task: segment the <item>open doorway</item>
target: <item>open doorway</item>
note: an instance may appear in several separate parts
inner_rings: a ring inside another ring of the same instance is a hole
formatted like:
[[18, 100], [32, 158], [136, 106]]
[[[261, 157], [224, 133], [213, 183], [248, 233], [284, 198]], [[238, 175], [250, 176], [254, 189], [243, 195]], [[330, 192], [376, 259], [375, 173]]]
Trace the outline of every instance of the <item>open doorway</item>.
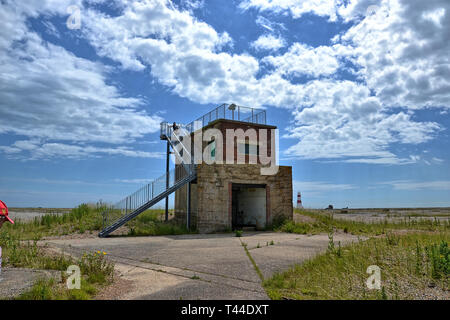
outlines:
[[245, 228], [254, 228], [258, 230], [264, 229], [266, 226], [266, 185], [250, 184], [236, 184], [232, 183], [232, 228], [233, 230]]

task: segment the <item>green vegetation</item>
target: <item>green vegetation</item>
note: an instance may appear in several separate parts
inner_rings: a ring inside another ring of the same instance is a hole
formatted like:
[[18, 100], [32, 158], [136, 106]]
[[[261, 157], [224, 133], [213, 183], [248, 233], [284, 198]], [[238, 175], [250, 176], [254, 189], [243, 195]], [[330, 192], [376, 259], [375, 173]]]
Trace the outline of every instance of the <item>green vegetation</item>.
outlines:
[[[0, 246], [2, 247], [3, 263], [6, 267], [26, 268], [61, 271], [62, 282], [58, 283], [55, 279], [39, 279], [31, 289], [18, 298], [22, 299], [88, 299], [95, 295], [99, 288], [113, 282], [114, 266], [106, 260], [103, 253], [86, 254], [78, 260], [63, 254], [51, 253], [44, 247], [38, 245], [37, 241], [46, 236], [57, 236], [74, 233], [83, 233], [87, 231], [95, 231], [101, 228], [101, 213], [105, 207], [101, 203], [93, 205], [83, 204], [63, 214], [57, 214], [57, 209], [51, 213], [38, 217], [31, 221], [23, 222], [17, 219], [15, 225], [4, 224], [0, 232]], [[71, 265], [79, 265], [82, 276], [81, 289], [68, 290], [65, 284], [67, 268]]]
[[247, 256], [251, 262], [256, 272], [261, 280], [262, 281], [264, 281], [264, 277], [261, 271], [254, 260], [249, 251], [245, 242], [241, 242], [242, 247], [243, 246]]
[[241, 230], [235, 230], [235, 236], [238, 237], [242, 237], [243, 231]]
[[277, 228], [274, 230], [278, 231], [290, 233], [305, 234], [316, 234], [324, 232], [328, 232], [329, 228], [326, 224], [320, 222], [308, 223], [300, 222], [302, 223], [295, 223], [292, 221], [286, 221], [281, 225]]
[[[295, 210], [295, 214], [309, 217], [301, 220], [307, 222], [278, 221], [273, 230], [292, 233], [309, 234], [328, 233], [329, 240], [328, 249], [326, 253], [293, 268], [286, 272], [274, 275], [271, 279], [266, 280], [263, 284], [269, 296], [274, 299], [413, 299], [448, 298], [450, 275], [450, 222], [437, 219], [419, 219], [412, 214], [406, 216], [393, 222], [388, 215], [382, 222], [369, 222], [345, 220], [330, 212], [309, 212], [305, 210]], [[370, 275], [366, 273], [370, 264], [381, 267], [382, 286], [380, 290], [367, 289], [366, 282]], [[334, 233], [338, 230], [356, 235], [372, 237], [365, 241], [360, 241], [347, 246], [342, 246], [334, 241]]]
[[13, 236], [20, 236], [21, 240], [37, 240], [47, 236], [58, 236], [76, 233], [83, 233], [87, 231], [96, 231], [101, 229], [102, 225], [102, 219], [101, 214], [105, 209], [105, 205], [100, 202], [95, 205], [82, 204], [66, 213], [62, 214], [49, 213], [42, 216], [34, 218], [32, 221], [24, 222], [17, 219], [14, 225], [8, 224], [4, 224], [0, 230], [0, 234], [7, 233]]
[[[52, 209], [54, 213], [49, 213], [30, 221], [23, 222], [18, 219], [14, 225], [5, 224], [0, 231], [0, 233], [5, 232], [12, 235], [20, 236], [21, 240], [38, 240], [50, 236], [59, 236], [73, 234], [77, 233], [82, 234], [86, 232], [96, 232], [102, 229], [102, 217], [101, 213], [106, 210], [106, 204], [99, 202], [96, 204], [82, 204], [75, 208], [68, 211], [56, 209]], [[179, 235], [177, 234], [196, 233], [196, 231], [188, 231], [185, 226], [181, 226], [171, 222], [164, 222], [164, 210], [160, 209], [150, 209], [140, 215], [126, 224], [129, 228], [128, 235], [133, 236]], [[67, 212], [62, 214], [56, 214], [59, 212]]]
[[63, 285], [57, 283], [55, 279], [51, 278], [52, 279], [40, 279], [27, 291], [21, 294], [16, 300], [88, 300], [92, 298], [98, 291], [96, 287], [90, 284], [84, 279], [81, 280], [81, 286], [79, 290], [77, 289], [69, 290]]
[[274, 228], [275, 230], [289, 233], [308, 234], [316, 234], [324, 232], [329, 232], [330, 229], [338, 230], [342, 230], [346, 233], [358, 235], [379, 235], [384, 234], [390, 230], [400, 230], [440, 231], [450, 231], [450, 223], [447, 221], [441, 221], [438, 219], [411, 219], [411, 217], [406, 217], [402, 220], [397, 222], [392, 222], [387, 218], [382, 222], [367, 223], [360, 221], [353, 221], [337, 218], [331, 213], [313, 213], [302, 210], [295, 210], [295, 214], [300, 214], [312, 218], [314, 222], [307, 222], [295, 223], [291, 221], [284, 221]]
[[36, 208], [30, 207], [23, 207], [19, 208], [15, 207], [9, 207], [10, 212], [11, 211], [18, 212], [37, 212], [41, 213], [58, 214], [67, 213], [71, 211], [73, 209], [69, 208], [44, 208], [40, 207]]
[[[82, 204], [73, 209], [53, 209], [48, 213], [31, 221], [21, 221], [17, 219], [14, 225], [4, 224], [0, 232], [0, 245], [3, 249], [3, 262], [5, 266], [62, 271], [63, 277], [69, 265], [79, 265], [83, 276], [81, 290], [68, 290], [64, 284], [58, 283], [53, 279], [43, 279], [35, 283], [29, 292], [24, 293], [20, 298], [25, 299], [87, 299], [93, 296], [101, 286], [111, 283], [114, 270], [113, 265], [109, 263], [101, 253], [93, 254], [86, 254], [80, 259], [76, 260], [63, 254], [50, 254], [43, 248], [37, 245], [37, 241], [45, 237], [99, 231], [102, 227], [102, 213], [106, 208], [105, 204], [101, 202], [95, 204]], [[185, 227], [177, 225], [171, 222], [163, 222], [164, 210], [149, 210], [128, 223], [129, 235], [139, 236], [144, 235], [172, 235], [190, 233]], [[39, 208], [38, 212], [48, 212], [48, 209]], [[31, 209], [20, 209], [26, 211]]]
[[[0, 245], [3, 250], [3, 265], [10, 267], [18, 267], [61, 271], [62, 282], [58, 283], [55, 279], [41, 279], [35, 283], [31, 289], [19, 296], [19, 299], [89, 299], [97, 293], [98, 289], [105, 285], [109, 284], [113, 281], [114, 267], [112, 263], [108, 262], [105, 258], [106, 253], [103, 252], [89, 253], [84, 254], [81, 259], [75, 259], [69, 256], [62, 254], [50, 254], [44, 248], [37, 245], [37, 241], [22, 241], [15, 235], [3, 231], [0, 234]], [[76, 265], [80, 267], [82, 277], [80, 289], [68, 290], [65, 284], [67, 277], [66, 270], [71, 265]]]
[[[274, 275], [271, 279], [266, 280], [263, 284], [269, 296], [273, 299], [418, 299], [438, 297], [444, 299], [449, 289], [450, 273], [449, 264], [450, 255], [448, 245], [450, 241], [450, 234], [443, 232], [430, 233], [418, 232], [400, 236], [390, 233], [384, 237], [372, 238], [366, 241], [360, 241], [347, 246], [337, 248], [332, 244], [326, 253], [293, 268], [286, 272]], [[366, 273], [369, 265], [378, 265], [381, 270], [381, 290], [371, 290], [367, 288], [366, 281], [370, 275]], [[330, 234], [330, 244], [333, 239]]]
[[167, 222], [164, 221], [164, 210], [160, 209], [156, 209], [152, 210], [148, 210], [127, 223], [129, 229], [128, 236], [146, 236], [169, 235], [176, 235], [192, 233], [196, 233], [196, 230], [189, 231], [186, 227], [175, 223], [171, 221]]

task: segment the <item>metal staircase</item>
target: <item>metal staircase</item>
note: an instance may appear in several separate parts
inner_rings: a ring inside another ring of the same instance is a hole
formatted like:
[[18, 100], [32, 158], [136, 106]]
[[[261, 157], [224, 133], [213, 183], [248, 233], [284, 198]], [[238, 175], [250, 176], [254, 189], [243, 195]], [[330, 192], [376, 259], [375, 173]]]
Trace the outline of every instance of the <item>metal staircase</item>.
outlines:
[[189, 140], [190, 143], [190, 131], [179, 125], [170, 125], [167, 122], [161, 123], [161, 139], [167, 140], [175, 154], [178, 165], [173, 169], [152, 182], [146, 185], [134, 193], [115, 204], [102, 213], [103, 219], [103, 227], [98, 237], [105, 237], [118, 228], [164, 199], [177, 190], [196, 179], [196, 171], [193, 162], [193, 152], [190, 151], [190, 145], [186, 145]]

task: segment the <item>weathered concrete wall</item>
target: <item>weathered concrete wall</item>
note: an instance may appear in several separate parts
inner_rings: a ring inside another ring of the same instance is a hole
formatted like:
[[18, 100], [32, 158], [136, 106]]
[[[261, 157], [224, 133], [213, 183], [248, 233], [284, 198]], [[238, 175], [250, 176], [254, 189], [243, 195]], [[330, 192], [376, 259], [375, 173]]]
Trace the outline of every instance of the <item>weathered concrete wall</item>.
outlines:
[[[293, 215], [292, 194], [292, 167], [284, 166], [280, 166], [277, 174], [270, 176], [264, 176], [260, 174], [261, 165], [251, 164], [232, 165], [220, 164], [211, 165], [203, 164], [197, 166], [197, 178], [196, 191], [191, 187], [191, 199], [193, 216], [195, 216], [195, 225], [200, 232], [204, 233], [227, 230], [231, 229], [231, 205], [232, 183], [245, 184], [266, 184], [267, 218], [266, 224], [270, 225], [275, 217], [281, 217], [292, 219]], [[181, 221], [185, 220], [186, 208], [185, 187], [176, 192], [175, 208], [176, 220]]]

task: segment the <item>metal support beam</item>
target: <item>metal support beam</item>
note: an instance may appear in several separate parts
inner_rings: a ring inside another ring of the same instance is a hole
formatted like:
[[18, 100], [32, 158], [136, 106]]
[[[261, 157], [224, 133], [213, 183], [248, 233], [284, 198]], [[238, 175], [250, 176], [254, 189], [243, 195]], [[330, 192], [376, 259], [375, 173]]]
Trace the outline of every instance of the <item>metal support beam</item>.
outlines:
[[187, 215], [186, 219], [187, 229], [190, 230], [191, 211], [191, 185], [190, 181], [187, 185]]
[[[170, 158], [169, 160], [170, 154], [170, 144], [168, 140], [167, 142], [167, 146], [166, 165], [166, 191], [169, 187], [169, 178], [170, 180], [169, 174]], [[165, 200], [165, 220], [167, 223], [168, 219], [169, 201], [169, 197], [166, 197]]]

